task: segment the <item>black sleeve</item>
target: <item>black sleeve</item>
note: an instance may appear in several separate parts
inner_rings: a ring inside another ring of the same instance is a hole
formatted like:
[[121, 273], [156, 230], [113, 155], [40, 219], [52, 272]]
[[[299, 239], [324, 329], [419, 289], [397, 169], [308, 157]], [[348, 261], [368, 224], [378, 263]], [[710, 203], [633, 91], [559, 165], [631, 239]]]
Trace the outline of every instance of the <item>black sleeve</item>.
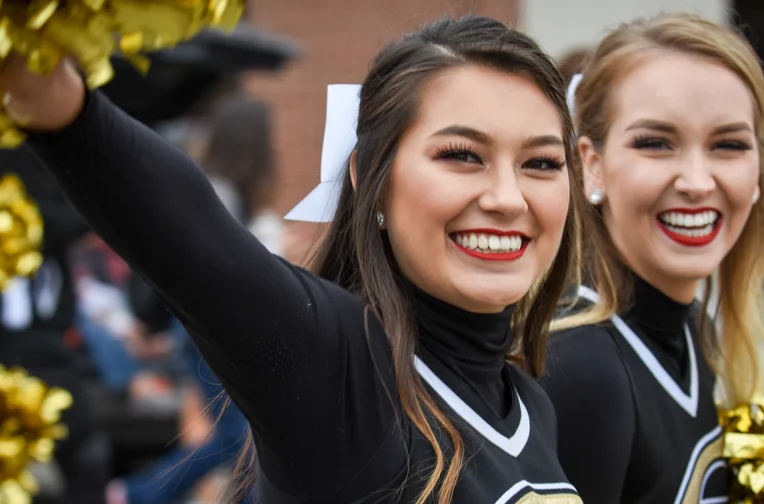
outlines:
[[[348, 482], [373, 455], [396, 418], [395, 387], [390, 346], [378, 321], [370, 314], [368, 323], [364, 307], [348, 292], [274, 256], [226, 211], [202, 172], [187, 156], [112, 105], [97, 91], [89, 94], [85, 108], [76, 121], [62, 132], [31, 135], [28, 141], [79, 211], [102, 238], [155, 288], [188, 330], [205, 359], [249, 421], [263, 449], [259, 461], [264, 472], [286, 492], [308, 497], [323, 494]], [[380, 486], [393, 478], [406, 462], [400, 457], [375, 475]]]
[[147, 329], [151, 333], [158, 333], [168, 330], [173, 319], [172, 314], [162, 300], [160, 296], [151, 285], [146, 282], [141, 276], [135, 274], [131, 274], [128, 284], [127, 293], [127, 299], [133, 316], [139, 320]]
[[610, 504], [621, 502], [623, 486], [629, 463], [636, 426], [636, 416], [631, 382], [616, 345], [605, 328], [587, 326], [553, 335], [550, 342], [546, 372], [540, 379], [556, 410], [558, 430], [558, 455], [569, 482], [575, 486], [584, 502], [588, 504]]

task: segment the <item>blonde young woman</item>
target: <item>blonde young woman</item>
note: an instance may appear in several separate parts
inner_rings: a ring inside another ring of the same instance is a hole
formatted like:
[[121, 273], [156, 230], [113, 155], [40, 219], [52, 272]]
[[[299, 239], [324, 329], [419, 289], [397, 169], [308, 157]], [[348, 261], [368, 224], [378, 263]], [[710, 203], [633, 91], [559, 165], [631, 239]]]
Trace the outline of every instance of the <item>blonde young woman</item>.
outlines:
[[[717, 376], [731, 402], [748, 401], [757, 382], [755, 338], [764, 335], [760, 308], [764, 264], [764, 209], [759, 199], [762, 182], [761, 154], [764, 76], [752, 49], [740, 36], [711, 22], [688, 15], [676, 15], [624, 24], [607, 36], [591, 54], [575, 94], [574, 116], [588, 199], [599, 217], [593, 227], [585, 230], [586, 269], [578, 308], [555, 323], [560, 332], [553, 336], [546, 375], [542, 381], [556, 408], [560, 430], [558, 448], [564, 470], [587, 504], [726, 502], [727, 478], [714, 393]], [[716, 316], [721, 330], [715, 339], [710, 324], [699, 323], [706, 304], [692, 303], [698, 287], [719, 269], [720, 305]]]

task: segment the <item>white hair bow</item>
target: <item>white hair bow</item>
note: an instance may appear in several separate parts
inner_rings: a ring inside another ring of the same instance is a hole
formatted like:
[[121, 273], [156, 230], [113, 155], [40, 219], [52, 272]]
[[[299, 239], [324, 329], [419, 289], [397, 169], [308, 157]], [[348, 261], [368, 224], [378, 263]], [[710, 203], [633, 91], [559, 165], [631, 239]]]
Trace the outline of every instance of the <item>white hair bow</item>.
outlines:
[[571, 117], [573, 117], [575, 112], [575, 95], [577, 88], [581, 81], [583, 76], [581, 73], [576, 73], [578, 74], [573, 75], [570, 82], [567, 90], [566, 99], [569, 110]]
[[356, 131], [359, 107], [361, 86], [356, 84], [334, 84], [327, 87], [327, 109], [320, 170], [320, 183], [286, 215], [284, 219], [313, 222], [330, 222], [333, 218], [337, 207], [343, 174], [343, 170], [357, 142]]

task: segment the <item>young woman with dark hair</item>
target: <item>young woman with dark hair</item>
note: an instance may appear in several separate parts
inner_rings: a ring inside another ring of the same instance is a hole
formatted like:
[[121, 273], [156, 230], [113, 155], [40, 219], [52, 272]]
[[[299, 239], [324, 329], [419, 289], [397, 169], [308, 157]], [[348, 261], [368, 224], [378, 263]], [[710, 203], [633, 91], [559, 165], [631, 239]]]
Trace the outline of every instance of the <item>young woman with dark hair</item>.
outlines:
[[571, 163], [572, 131], [562, 79], [552, 60], [529, 38], [490, 18], [471, 17], [436, 22], [391, 44], [378, 55], [361, 88], [356, 145], [346, 167], [336, 215], [311, 274], [272, 255], [225, 211], [205, 178], [190, 160], [114, 108], [98, 93], [86, 93], [78, 73], [64, 64], [46, 79], [27, 73], [22, 62], [11, 62], [3, 74], [8, 112], [25, 123], [31, 144], [78, 208], [104, 239], [159, 291], [194, 338], [196, 345], [251, 424], [257, 451], [261, 503], [366, 503], [581, 502], [556, 461], [556, 420], [549, 400], [532, 378], [542, 371], [547, 327], [576, 256], [577, 209], [585, 205], [578, 169]]

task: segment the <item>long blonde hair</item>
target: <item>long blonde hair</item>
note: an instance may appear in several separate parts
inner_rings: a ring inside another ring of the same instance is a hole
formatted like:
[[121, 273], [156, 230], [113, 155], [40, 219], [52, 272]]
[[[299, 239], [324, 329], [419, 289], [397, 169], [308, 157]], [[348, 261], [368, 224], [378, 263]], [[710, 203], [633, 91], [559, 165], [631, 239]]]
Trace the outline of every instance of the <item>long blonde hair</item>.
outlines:
[[[764, 159], [761, 155], [764, 145], [764, 74], [754, 51], [743, 37], [731, 30], [694, 15], [674, 14], [623, 24], [604, 38], [589, 57], [575, 96], [575, 123], [579, 137], [589, 137], [596, 149], [602, 149], [612, 118], [612, 103], [609, 94], [623, 75], [658, 50], [669, 50], [699, 56], [723, 65], [735, 73], [749, 88], [755, 101], [755, 122], [760, 158], [759, 188], [764, 185]], [[764, 338], [764, 321], [761, 314], [764, 296], [764, 203], [760, 201], [755, 204], [741, 235], [721, 264], [718, 271], [718, 305], [713, 317], [720, 330], [717, 355], [708, 355], [722, 379], [727, 398], [734, 403], [748, 401], [758, 385], [758, 342]], [[586, 275], [599, 294], [600, 302], [585, 311], [558, 320], [552, 325], [555, 330], [602, 322], [630, 303], [633, 287], [627, 270], [607, 231], [603, 218], [599, 215], [583, 233]], [[704, 290], [703, 308], [708, 307], [712, 289], [710, 277]], [[704, 336], [706, 323], [701, 325], [701, 339], [707, 342], [711, 339]]]

